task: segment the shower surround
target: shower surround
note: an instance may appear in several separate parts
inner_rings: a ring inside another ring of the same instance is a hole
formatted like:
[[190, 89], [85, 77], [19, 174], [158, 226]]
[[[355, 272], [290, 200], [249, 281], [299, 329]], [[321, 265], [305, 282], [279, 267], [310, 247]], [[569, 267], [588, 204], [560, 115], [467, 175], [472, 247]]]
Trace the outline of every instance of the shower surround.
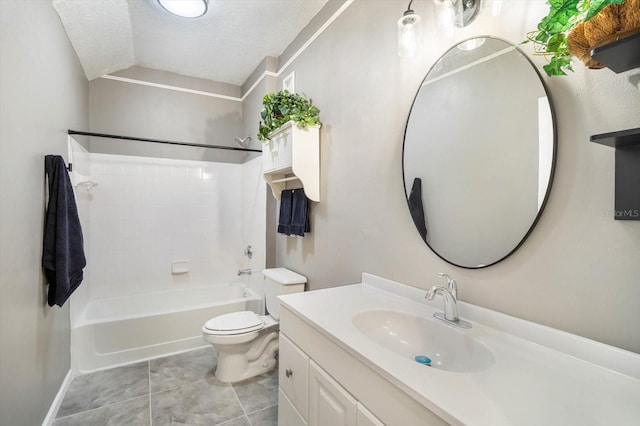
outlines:
[[[88, 254], [87, 279], [72, 299], [72, 364], [75, 371], [90, 371], [201, 346], [200, 327], [210, 313], [249, 309], [261, 313], [262, 309], [258, 272], [264, 267], [265, 222], [266, 188], [261, 176], [261, 157], [239, 164], [88, 153], [72, 140], [73, 150], [81, 153], [77, 168], [100, 184], [90, 191], [76, 187], [86, 239], [85, 246]], [[150, 336], [141, 333], [137, 339], [131, 337], [130, 329], [141, 331], [140, 323], [147, 329], [165, 330]], [[187, 273], [172, 273], [172, 262], [187, 261]], [[250, 268], [256, 272], [251, 277], [236, 278], [239, 268]], [[250, 260], [242, 254], [248, 244], [253, 245], [255, 256]], [[216, 306], [215, 312], [204, 308]], [[181, 321], [173, 322], [178, 314]]]

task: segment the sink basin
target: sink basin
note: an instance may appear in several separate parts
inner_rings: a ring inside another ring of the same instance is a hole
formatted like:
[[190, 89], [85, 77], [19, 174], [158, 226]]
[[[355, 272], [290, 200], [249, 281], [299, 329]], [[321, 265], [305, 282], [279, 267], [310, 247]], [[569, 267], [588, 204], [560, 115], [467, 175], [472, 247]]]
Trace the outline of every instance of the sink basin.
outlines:
[[352, 321], [357, 329], [377, 344], [413, 362], [416, 356], [426, 356], [432, 359], [431, 366], [439, 369], [456, 372], [476, 372], [485, 369], [494, 363], [494, 358], [492, 353], [485, 345], [466, 335], [461, 331], [437, 322], [402, 312], [389, 310], [372, 310], [358, 313], [352, 317]]

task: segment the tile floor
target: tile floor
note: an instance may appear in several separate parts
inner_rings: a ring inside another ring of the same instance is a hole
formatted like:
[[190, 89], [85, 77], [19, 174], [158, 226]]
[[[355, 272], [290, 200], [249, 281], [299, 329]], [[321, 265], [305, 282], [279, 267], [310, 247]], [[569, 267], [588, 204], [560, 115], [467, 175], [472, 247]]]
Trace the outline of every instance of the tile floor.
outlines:
[[220, 382], [214, 377], [216, 355], [212, 348], [204, 348], [180, 354], [88, 374], [77, 377], [72, 381], [57, 414], [54, 426], [159, 426], [163, 425], [226, 426], [277, 426], [278, 375], [277, 368], [266, 374], [231, 385]]

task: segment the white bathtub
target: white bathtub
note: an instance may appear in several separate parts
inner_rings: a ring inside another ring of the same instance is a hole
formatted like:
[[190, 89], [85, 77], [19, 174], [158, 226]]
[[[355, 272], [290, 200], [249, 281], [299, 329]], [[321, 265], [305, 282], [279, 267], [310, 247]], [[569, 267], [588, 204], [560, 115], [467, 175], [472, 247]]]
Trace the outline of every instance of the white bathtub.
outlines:
[[263, 313], [262, 299], [239, 283], [167, 291], [118, 298], [102, 299], [90, 302], [72, 328], [72, 368], [78, 374], [143, 360], [208, 345], [201, 337], [201, 327], [210, 318], [230, 312], [246, 310]]

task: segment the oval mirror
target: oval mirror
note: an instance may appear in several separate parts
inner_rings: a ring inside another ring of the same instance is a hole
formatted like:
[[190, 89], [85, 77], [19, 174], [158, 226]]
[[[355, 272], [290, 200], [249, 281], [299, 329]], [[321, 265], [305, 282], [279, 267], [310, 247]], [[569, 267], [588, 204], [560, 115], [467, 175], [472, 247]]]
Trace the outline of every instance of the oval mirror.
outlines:
[[512, 44], [492, 37], [484, 37], [465, 41], [448, 50], [429, 71], [416, 94], [406, 126], [403, 153], [403, 174], [406, 194], [411, 216], [421, 237], [435, 253], [449, 263], [466, 268], [482, 268], [499, 262], [517, 250], [531, 232], [543, 209], [550, 190], [555, 167], [556, 147], [555, 122], [549, 97], [539, 74], [529, 59]]

